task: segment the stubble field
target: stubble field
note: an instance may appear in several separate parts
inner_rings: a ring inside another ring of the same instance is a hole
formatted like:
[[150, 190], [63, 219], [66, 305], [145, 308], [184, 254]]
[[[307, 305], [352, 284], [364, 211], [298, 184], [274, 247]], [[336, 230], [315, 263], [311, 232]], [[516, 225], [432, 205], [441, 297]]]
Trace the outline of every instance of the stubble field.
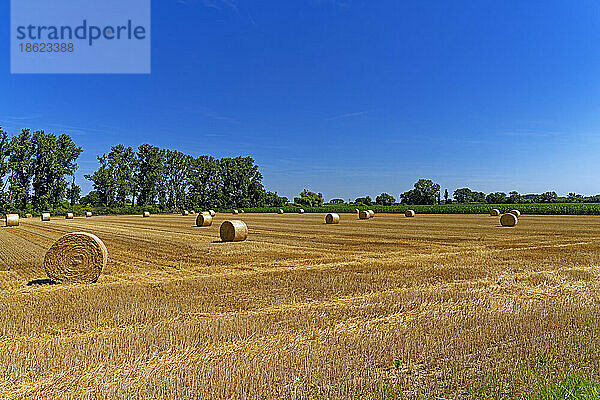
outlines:
[[[394, 398], [402, 393], [405, 398], [479, 398], [489, 396], [520, 397], [547, 380], [559, 379], [563, 373], [594, 376], [600, 368], [600, 216], [521, 216], [517, 228], [501, 228], [497, 218], [480, 215], [418, 215], [414, 218], [381, 214], [370, 220], [358, 220], [354, 214], [341, 214], [340, 225], [324, 225], [324, 214], [245, 214], [237, 216], [218, 214], [212, 227], [194, 227], [195, 216], [159, 215], [80, 218], [65, 220], [55, 216], [51, 222], [22, 219], [19, 228], [0, 228], [0, 398], [178, 399], [197, 398]], [[97, 284], [26, 285], [44, 277], [43, 254], [62, 234], [75, 231], [92, 232], [104, 241], [109, 251], [109, 263]], [[236, 218], [249, 224], [249, 240], [237, 243], [218, 243], [218, 228], [222, 220]]]

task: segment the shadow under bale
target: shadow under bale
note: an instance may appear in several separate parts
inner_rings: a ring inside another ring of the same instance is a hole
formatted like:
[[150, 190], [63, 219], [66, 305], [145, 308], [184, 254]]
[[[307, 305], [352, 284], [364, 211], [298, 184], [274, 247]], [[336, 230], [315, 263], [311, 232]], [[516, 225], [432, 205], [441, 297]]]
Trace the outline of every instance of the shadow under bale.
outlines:
[[49, 278], [45, 278], [43, 279], [38, 279], [32, 280], [27, 283], [27, 286], [40, 285], [54, 285], [59, 283]]

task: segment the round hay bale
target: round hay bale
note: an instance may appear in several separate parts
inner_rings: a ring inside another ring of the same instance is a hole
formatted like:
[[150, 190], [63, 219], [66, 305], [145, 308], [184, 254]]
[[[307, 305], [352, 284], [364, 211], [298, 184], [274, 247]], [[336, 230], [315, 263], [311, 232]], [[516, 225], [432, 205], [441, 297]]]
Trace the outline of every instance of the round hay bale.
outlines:
[[497, 209], [492, 209], [490, 212], [490, 216], [498, 216], [500, 215], [500, 211]]
[[217, 213], [213, 210], [209, 210], [209, 213], [213, 218], [216, 214]]
[[32, 214], [28, 213], [24, 216], [27, 218], [31, 218], [34, 216]]
[[355, 209], [354, 212], [355, 213], [357, 214], [361, 211], [359, 209]]
[[508, 212], [510, 213], [503, 214], [500, 219], [500, 222], [502, 226], [510, 227], [514, 227], [518, 222], [518, 218], [515, 214]]
[[279, 209], [278, 212], [278, 214], [284, 214], [284, 210], [283, 209]]
[[248, 230], [247, 226], [244, 221], [238, 220], [231, 220], [229, 221], [225, 221], [221, 224], [220, 229], [220, 237], [222, 241], [227, 242], [235, 242], [242, 241], [246, 240], [248, 234]]
[[188, 216], [189, 214], [190, 213], [186, 210], [183, 210], [182, 213], [183, 216]]
[[360, 210], [362, 211], [359, 211], [359, 219], [367, 219], [371, 218], [371, 216], [369, 212], [364, 210]]
[[232, 214], [237, 214], [235, 215], [239, 214], [239, 211], [237, 209], [233, 209], [235, 210], [232, 210]]
[[92, 217], [93, 214], [91, 213], [93, 212], [89, 212], [89, 211], [85, 213], [86, 218], [88, 218]]
[[366, 211], [370, 214], [370, 218], [373, 218], [375, 214], [375, 212], [373, 210], [370, 209]]
[[517, 218], [521, 216], [521, 214], [519, 210], [512, 210], [508, 213], [514, 214]]
[[406, 210], [405, 212], [405, 216], [408, 217], [414, 217], [416, 214], [414, 210]]
[[244, 210], [240, 210], [240, 213], [244, 213], [245, 211]]
[[298, 210], [299, 215], [300, 214], [304, 214], [305, 212], [305, 210], [301, 208], [301, 209]]
[[92, 234], [81, 232], [75, 232], [66, 234], [56, 241], [47, 252], [44, 259], [44, 268], [49, 278], [57, 282], [77, 282], [92, 283], [97, 281], [103, 269], [106, 265], [108, 256], [108, 252], [106, 247], [102, 241], [96, 236]]
[[190, 212], [191, 215], [194, 215], [195, 213], [194, 209], [193, 211], [192, 209]]
[[10, 227], [19, 226], [19, 215], [17, 214], [8, 214], [4, 217], [6, 218], [5, 225], [6, 227]]
[[325, 220], [326, 224], [338, 224], [340, 220], [340, 218], [338, 214], [336, 213], [329, 213], [328, 215], [327, 213]]
[[72, 213], [67, 213], [65, 217], [65, 219], [74, 219], [74, 214]]
[[41, 221], [50, 221], [51, 218], [50, 213], [42, 213], [41, 216]]
[[142, 218], [146, 218], [150, 217], [150, 212], [148, 211], [144, 211], [142, 215], [144, 217]]
[[208, 213], [199, 213], [196, 218], [196, 226], [200, 227], [211, 226], [213, 221], [213, 220], [212, 216]]

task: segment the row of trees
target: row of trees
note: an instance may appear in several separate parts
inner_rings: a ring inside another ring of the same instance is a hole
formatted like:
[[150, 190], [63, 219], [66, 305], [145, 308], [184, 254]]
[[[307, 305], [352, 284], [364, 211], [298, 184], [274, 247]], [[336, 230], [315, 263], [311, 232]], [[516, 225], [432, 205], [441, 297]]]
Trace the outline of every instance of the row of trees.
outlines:
[[98, 157], [100, 166], [93, 174], [84, 176], [93, 183], [94, 191], [82, 199], [82, 203], [107, 206], [142, 205], [157, 205], [172, 209], [195, 208], [221, 208], [269, 206], [282, 206], [288, 203], [288, 199], [265, 190], [262, 183], [262, 175], [251, 157], [223, 158], [219, 159], [208, 156], [193, 157], [176, 150], [164, 149], [144, 143], [135, 150], [120, 144], [111, 148], [111, 151]]
[[79, 199], [80, 189], [75, 183], [74, 174], [77, 168], [77, 160], [82, 151], [69, 135], [63, 134], [58, 136], [40, 131], [31, 134], [30, 130], [25, 129], [18, 135], [9, 138], [7, 133], [0, 128], [0, 208], [5, 209], [12, 207], [25, 210], [30, 204], [39, 209], [43, 209], [56, 206], [67, 199], [73, 203]]

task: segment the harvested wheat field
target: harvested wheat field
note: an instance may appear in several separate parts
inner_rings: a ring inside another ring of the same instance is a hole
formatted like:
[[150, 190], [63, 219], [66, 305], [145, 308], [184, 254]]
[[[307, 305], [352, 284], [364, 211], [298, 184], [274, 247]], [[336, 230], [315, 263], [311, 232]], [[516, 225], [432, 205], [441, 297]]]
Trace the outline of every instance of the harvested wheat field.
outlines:
[[[248, 239], [243, 242], [221, 243], [218, 226], [231, 215], [217, 214], [211, 227], [195, 227], [195, 216], [155, 215], [148, 220], [135, 216], [41, 220], [23, 219], [19, 227], [0, 228], [0, 375], [0, 398], [178, 399], [189, 398], [395, 398], [401, 394], [407, 398], [478, 398], [493, 392], [507, 398], [522, 396], [545, 380], [557, 379], [564, 373], [590, 374], [600, 368], [600, 217], [574, 216], [522, 216], [516, 228], [501, 227], [497, 216], [420, 215], [415, 218], [380, 213], [374, 220], [359, 220], [355, 214], [340, 214], [340, 224], [326, 225], [323, 214], [237, 214], [248, 226]], [[108, 263], [96, 284], [44, 284], [44, 252], [63, 234], [76, 231], [93, 233], [105, 243], [109, 254]]]

